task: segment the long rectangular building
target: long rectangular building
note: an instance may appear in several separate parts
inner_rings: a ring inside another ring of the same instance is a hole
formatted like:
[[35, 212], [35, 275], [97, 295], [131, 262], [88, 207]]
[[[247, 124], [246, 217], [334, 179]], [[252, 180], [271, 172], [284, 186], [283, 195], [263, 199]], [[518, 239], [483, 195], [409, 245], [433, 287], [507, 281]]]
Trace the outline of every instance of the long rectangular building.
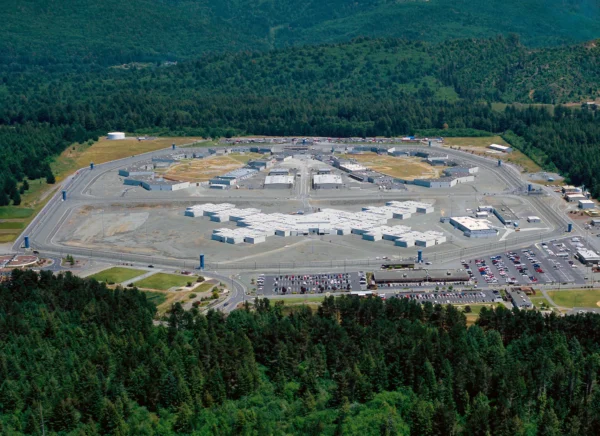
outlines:
[[339, 189], [342, 185], [342, 176], [335, 174], [317, 174], [313, 176], [313, 189]]
[[373, 278], [377, 284], [400, 283], [407, 283], [442, 282], [446, 283], [451, 282], [460, 282], [465, 283], [469, 282], [470, 277], [466, 271], [462, 270], [450, 270], [428, 269], [409, 269], [405, 270], [390, 270], [374, 271]]
[[294, 177], [290, 175], [270, 175], [265, 178], [264, 187], [266, 189], [288, 189], [293, 187], [294, 183]]

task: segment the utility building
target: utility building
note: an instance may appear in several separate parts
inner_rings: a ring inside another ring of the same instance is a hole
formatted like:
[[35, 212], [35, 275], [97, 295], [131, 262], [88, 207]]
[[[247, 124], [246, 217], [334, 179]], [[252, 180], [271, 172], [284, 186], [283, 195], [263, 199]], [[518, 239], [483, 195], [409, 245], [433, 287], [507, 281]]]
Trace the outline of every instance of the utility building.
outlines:
[[340, 175], [332, 174], [326, 174], [320, 175], [318, 174], [313, 176], [313, 189], [339, 189], [342, 185], [342, 178]]
[[519, 218], [506, 206], [499, 207], [501, 208], [496, 207], [493, 212], [495, 216], [499, 219], [502, 224], [507, 225], [512, 225], [516, 227], [519, 225]]
[[598, 264], [600, 261], [600, 256], [595, 252], [591, 250], [585, 248], [581, 248], [576, 252], [576, 257], [583, 263], [587, 265], [588, 264]]
[[579, 200], [579, 205], [577, 206], [581, 209], [591, 209], [595, 208], [595, 204], [592, 200], [586, 199], [584, 200]]
[[294, 183], [294, 177], [289, 175], [270, 175], [265, 178], [264, 189], [288, 189], [293, 187]]
[[450, 224], [462, 231], [465, 236], [473, 238], [489, 238], [497, 236], [499, 230], [490, 227], [489, 222], [486, 220], [477, 219], [466, 216], [461, 217], [450, 217]]

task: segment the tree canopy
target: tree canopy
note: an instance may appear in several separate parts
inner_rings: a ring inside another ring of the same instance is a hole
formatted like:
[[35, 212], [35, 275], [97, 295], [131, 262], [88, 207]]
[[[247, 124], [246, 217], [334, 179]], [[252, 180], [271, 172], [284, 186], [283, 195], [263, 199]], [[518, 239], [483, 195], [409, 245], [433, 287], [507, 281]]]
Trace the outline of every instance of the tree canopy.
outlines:
[[11, 281], [0, 286], [0, 431], [4, 434], [41, 434], [42, 425], [47, 434], [307, 434], [507, 434], [597, 434], [600, 429], [600, 395], [597, 380], [600, 369], [600, 316], [591, 314], [563, 317], [545, 317], [537, 312], [483, 309], [478, 324], [467, 327], [464, 315], [455, 308], [420, 304], [402, 299], [327, 298], [317, 312], [302, 307], [285, 314], [281, 305], [259, 299], [254, 309], [240, 309], [227, 316], [214, 312], [183, 311], [180, 305], [173, 306], [165, 325], [153, 325], [154, 307], [139, 290], [110, 290], [96, 281], [76, 278], [68, 273], [55, 276], [48, 272], [15, 271]]

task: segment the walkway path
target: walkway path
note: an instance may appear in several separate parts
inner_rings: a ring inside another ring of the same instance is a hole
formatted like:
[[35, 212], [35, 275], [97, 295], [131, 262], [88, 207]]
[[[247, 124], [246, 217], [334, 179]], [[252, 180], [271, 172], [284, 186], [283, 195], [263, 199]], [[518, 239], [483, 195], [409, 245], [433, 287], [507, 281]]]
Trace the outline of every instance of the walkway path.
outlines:
[[163, 271], [160, 269], [155, 269], [153, 270], [148, 272], [142, 275], [132, 278], [134, 279], [127, 280], [121, 283], [122, 286], [126, 286], [130, 284], [141, 280], [151, 276], [157, 273]]

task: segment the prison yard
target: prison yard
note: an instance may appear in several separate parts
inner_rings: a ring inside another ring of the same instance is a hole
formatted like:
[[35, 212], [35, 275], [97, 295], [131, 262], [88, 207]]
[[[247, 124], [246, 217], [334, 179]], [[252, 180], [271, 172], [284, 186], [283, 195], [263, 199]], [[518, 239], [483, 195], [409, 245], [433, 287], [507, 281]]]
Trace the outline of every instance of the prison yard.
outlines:
[[353, 159], [365, 166], [373, 170], [392, 177], [401, 179], [432, 178], [439, 178], [446, 167], [442, 166], [434, 167], [422, 161], [422, 159], [414, 157], [402, 157], [402, 158], [385, 155], [381, 155], [371, 152], [367, 152], [363, 154], [341, 155], [343, 159]]
[[[434, 261], [444, 260], [444, 252], [457, 249], [470, 249], [486, 243], [517, 240], [519, 236], [550, 230], [549, 224], [530, 222], [525, 218], [539, 214], [524, 191], [515, 193], [496, 172], [481, 168], [464, 153], [446, 149], [442, 140], [420, 142], [417, 138], [401, 144], [378, 141], [370, 144], [348, 141], [344, 144], [316, 138], [294, 142], [284, 137], [223, 142], [206, 147], [177, 147], [134, 159], [97, 174], [83, 193], [96, 201], [87, 205], [85, 200], [73, 202], [54, 238], [54, 242], [65, 247], [151, 256], [192, 259], [202, 252], [212, 265], [223, 268], [227, 265], [242, 264], [249, 266], [314, 261], [324, 265], [359, 259], [415, 256], [420, 249]], [[392, 209], [410, 201], [429, 205], [432, 209], [426, 214], [404, 208], [401, 214]], [[228, 204], [229, 211], [204, 214], [204, 208]], [[518, 218], [519, 228], [505, 223], [508, 212]], [[199, 207], [199, 218], [186, 217], [189, 207]], [[482, 225], [489, 237], [485, 242], [476, 239], [483, 234]], [[490, 207], [483, 217], [479, 211], [482, 204]]]
[[183, 161], [171, 167], [163, 173], [165, 178], [173, 180], [187, 181], [192, 183], [201, 182], [205, 182], [220, 175], [243, 167], [250, 160], [263, 156], [257, 153], [242, 154], [238, 153], [234, 153], [223, 156], [215, 156], [199, 160], [192, 159]]

